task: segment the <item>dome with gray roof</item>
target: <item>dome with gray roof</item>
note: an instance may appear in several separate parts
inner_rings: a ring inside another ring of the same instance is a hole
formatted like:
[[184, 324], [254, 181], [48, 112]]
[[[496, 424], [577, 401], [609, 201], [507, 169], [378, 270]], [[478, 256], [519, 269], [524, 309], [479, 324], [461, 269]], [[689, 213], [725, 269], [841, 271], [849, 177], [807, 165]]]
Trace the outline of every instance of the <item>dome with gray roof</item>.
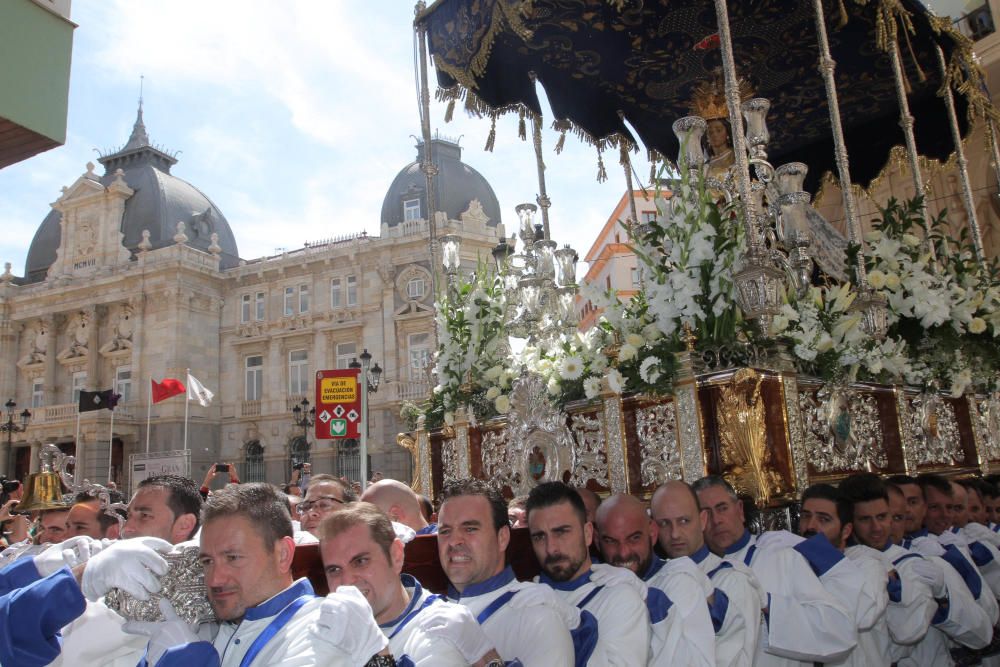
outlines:
[[[461, 220], [461, 214], [467, 211], [473, 198], [478, 200], [491, 225], [495, 226], [501, 221], [500, 206], [494, 191], [486, 179], [477, 171], [461, 161], [461, 146], [455, 141], [437, 137], [431, 140], [432, 161], [439, 168], [434, 183], [437, 211], [444, 211], [449, 219]], [[391, 227], [404, 222], [406, 203], [420, 200], [420, 218], [427, 218], [426, 177], [419, 167], [423, 157], [423, 141], [416, 145], [417, 159], [402, 169], [394, 179], [384, 199], [380, 221]]]
[[[232, 268], [240, 262], [236, 240], [225, 217], [215, 204], [195, 186], [171, 174], [169, 169], [178, 162], [175, 155], [151, 144], [143, 122], [141, 101], [137, 118], [128, 142], [120, 149], [100, 157], [99, 161], [106, 169], [99, 181], [106, 186], [110, 185], [118, 168], [123, 170], [125, 183], [136, 192], [126, 200], [120, 230], [124, 234], [123, 245], [134, 253], [142, 239], [143, 230], [149, 230], [153, 250], [174, 244], [177, 222], [182, 221], [186, 224], [187, 245], [207, 252], [211, 243], [211, 233], [218, 233], [218, 244], [221, 248], [221, 269]], [[54, 263], [61, 238], [60, 213], [53, 209], [45, 218], [34, 236], [27, 255], [24, 283], [44, 281], [48, 269]]]

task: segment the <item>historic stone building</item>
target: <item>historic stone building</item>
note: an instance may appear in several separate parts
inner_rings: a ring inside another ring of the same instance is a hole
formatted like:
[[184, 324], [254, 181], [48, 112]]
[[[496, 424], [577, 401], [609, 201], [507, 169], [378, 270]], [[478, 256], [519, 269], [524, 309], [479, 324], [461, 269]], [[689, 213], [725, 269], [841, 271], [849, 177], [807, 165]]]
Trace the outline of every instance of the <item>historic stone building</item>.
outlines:
[[[38, 448], [49, 441], [78, 456], [82, 472], [91, 480], [127, 482], [130, 454], [183, 449], [185, 400], [180, 396], [149, 406], [150, 378], [186, 378], [186, 368], [216, 395], [208, 408], [189, 402], [188, 438], [192, 477], [199, 481], [212, 461], [236, 462], [244, 480], [285, 481], [294, 461], [311, 460], [314, 472], [359, 473], [356, 448], [315, 440], [312, 432], [293, 423], [292, 410], [304, 397], [313, 400], [315, 371], [346, 366], [366, 349], [384, 370], [378, 390], [370, 396], [370, 468], [404, 480], [410, 476], [409, 454], [395, 445], [401, 401], [422, 399], [430, 389], [428, 371], [435, 343], [425, 180], [416, 160], [402, 169], [389, 187], [382, 207], [380, 236], [356, 234], [306, 244], [302, 248], [251, 261], [240, 259], [234, 233], [222, 212], [199, 189], [170, 173], [177, 156], [150, 143], [140, 109], [131, 137], [122, 149], [99, 157], [105, 173], [95, 173], [93, 164], [60, 195], [38, 229], [29, 251], [23, 278], [12, 274], [9, 263], [0, 280], [0, 395], [33, 412], [26, 432], [14, 434], [12, 451], [0, 451], [0, 470], [21, 477], [37, 468]], [[497, 197], [482, 175], [462, 162], [458, 143], [438, 138], [431, 142], [437, 170], [437, 233], [463, 236], [462, 256], [471, 268], [504, 234]], [[77, 414], [78, 391], [113, 388], [123, 397], [113, 416], [105, 410]]]

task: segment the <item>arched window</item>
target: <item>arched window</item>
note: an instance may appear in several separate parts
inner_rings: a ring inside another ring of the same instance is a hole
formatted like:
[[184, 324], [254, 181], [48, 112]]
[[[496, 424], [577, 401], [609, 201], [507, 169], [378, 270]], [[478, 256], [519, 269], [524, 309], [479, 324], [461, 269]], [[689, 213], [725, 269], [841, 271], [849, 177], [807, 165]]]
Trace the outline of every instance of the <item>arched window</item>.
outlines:
[[245, 482], [265, 482], [265, 473], [263, 448], [258, 439], [246, 443], [244, 455], [244, 473], [242, 479]]

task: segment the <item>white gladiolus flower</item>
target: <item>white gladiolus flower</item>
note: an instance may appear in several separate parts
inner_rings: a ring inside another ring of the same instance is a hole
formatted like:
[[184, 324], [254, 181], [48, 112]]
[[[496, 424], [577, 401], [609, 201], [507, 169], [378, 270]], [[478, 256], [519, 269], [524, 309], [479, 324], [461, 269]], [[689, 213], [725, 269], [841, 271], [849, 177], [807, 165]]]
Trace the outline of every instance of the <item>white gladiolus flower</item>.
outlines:
[[496, 398], [494, 402], [494, 406], [498, 413], [502, 414], [506, 414], [510, 409], [510, 398], [506, 395], [501, 395]]
[[632, 359], [636, 357], [638, 352], [637, 348], [629, 343], [624, 343], [621, 347], [619, 351], [619, 359], [622, 361], [627, 361]]
[[486, 399], [492, 401], [500, 395], [501, 391], [499, 387], [493, 386], [488, 389], [486, 393]]
[[598, 396], [601, 390], [601, 378], [597, 377], [590, 377], [585, 379], [583, 384], [585, 396], [589, 399], [592, 399]]
[[580, 378], [583, 373], [583, 361], [580, 356], [574, 355], [565, 357], [562, 361], [560, 365], [559, 371], [562, 378], [568, 380], [575, 380]]
[[624, 384], [624, 379], [620, 372], [616, 369], [610, 369], [606, 375], [609, 389], [614, 392], [620, 394]]
[[639, 370], [640, 377], [649, 384], [653, 384], [661, 377], [661, 373], [658, 368], [659, 364], [659, 358], [651, 356], [643, 360]]

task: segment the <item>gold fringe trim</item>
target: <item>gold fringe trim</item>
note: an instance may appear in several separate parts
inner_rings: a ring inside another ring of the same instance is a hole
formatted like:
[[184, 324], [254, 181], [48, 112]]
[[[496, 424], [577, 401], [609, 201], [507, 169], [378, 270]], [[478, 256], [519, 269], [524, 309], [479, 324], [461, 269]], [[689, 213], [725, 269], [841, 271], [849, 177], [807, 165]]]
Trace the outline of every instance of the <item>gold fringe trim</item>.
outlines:
[[598, 148], [598, 166], [597, 183], [603, 183], [608, 180], [608, 176], [606, 170], [603, 160], [602, 151]]
[[453, 120], [453, 116], [455, 107], [455, 99], [450, 99], [447, 106], [445, 115], [444, 120], [445, 123], [449, 123]]
[[525, 111], [523, 107], [518, 111], [519, 116], [518, 131], [519, 138], [523, 141], [527, 140], [526, 139], [526, 132]]

